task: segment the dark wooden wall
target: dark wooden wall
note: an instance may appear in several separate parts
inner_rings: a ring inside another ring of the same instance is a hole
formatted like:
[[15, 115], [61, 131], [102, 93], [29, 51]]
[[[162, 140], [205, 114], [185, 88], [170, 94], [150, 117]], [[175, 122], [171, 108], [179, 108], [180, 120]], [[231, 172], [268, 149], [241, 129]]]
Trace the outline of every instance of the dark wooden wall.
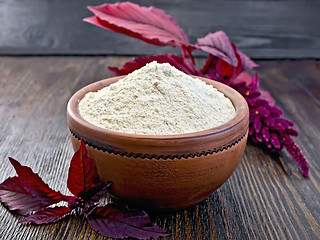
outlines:
[[[270, 1], [266, 0], [249, 0], [245, 1], [215, 0], [136, 0], [141, 5], [153, 5], [166, 11], [175, 18], [185, 31], [192, 43], [196, 42], [197, 37], [203, 37], [209, 32], [224, 30], [238, 47], [250, 56], [257, 59], [302, 58], [320, 58], [320, 1], [316, 0], [303, 1], [281, 0]], [[166, 47], [156, 47], [122, 35], [100, 29], [87, 23], [82, 22], [82, 18], [92, 15], [86, 8], [87, 5], [96, 5], [108, 2], [104, 0], [0, 0], [0, 55], [138, 55], [164, 53], [172, 50]]]

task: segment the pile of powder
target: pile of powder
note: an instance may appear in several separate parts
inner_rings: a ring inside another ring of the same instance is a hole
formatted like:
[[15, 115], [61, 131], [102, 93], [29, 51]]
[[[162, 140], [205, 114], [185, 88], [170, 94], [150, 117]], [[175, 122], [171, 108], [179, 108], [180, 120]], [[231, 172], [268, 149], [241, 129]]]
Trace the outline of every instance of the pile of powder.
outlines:
[[79, 104], [79, 108], [80, 114], [84, 119], [93, 124], [110, 130], [127, 133], [154, 135], [166, 135], [187, 133], [200, 131], [216, 127], [231, 120], [235, 115], [235, 110], [230, 100], [215, 88], [199, 79], [189, 76], [173, 67], [167, 63], [159, 64], [156, 62], [152, 62], [128, 75], [124, 78], [115, 83], [96, 92], [88, 92]]

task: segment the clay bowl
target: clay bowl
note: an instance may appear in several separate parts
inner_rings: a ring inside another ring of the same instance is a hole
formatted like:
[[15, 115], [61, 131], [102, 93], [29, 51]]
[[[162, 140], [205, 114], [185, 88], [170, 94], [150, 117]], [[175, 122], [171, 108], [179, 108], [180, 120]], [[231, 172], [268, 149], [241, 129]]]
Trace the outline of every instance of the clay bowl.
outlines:
[[237, 167], [243, 155], [247, 139], [249, 115], [246, 101], [237, 91], [223, 84], [209, 79], [199, 78], [215, 87], [231, 100], [236, 110], [236, 115], [230, 122], [215, 128], [199, 132], [175, 135], [143, 135], [127, 134], [104, 129], [89, 123], [80, 116], [78, 110], [78, 104], [87, 92], [96, 91], [119, 80], [122, 76], [107, 79], [93, 83], [83, 88], [73, 95], [69, 101], [67, 108], [67, 117], [70, 137], [74, 150], [78, 149], [81, 138], [85, 142], [89, 154], [95, 161], [101, 181], [112, 181], [112, 194], [117, 197], [127, 202], [149, 210], [163, 210], [182, 209], [196, 204], [205, 199], [224, 183], [231, 175]]

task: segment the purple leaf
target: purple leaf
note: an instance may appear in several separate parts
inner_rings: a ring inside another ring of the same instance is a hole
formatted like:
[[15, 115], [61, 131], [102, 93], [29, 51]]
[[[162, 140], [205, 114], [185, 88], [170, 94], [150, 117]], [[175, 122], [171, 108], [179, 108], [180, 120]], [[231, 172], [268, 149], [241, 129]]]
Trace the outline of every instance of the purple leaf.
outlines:
[[[225, 61], [221, 59], [220, 58], [217, 62], [216, 66], [216, 70], [217, 72], [222, 78], [227, 79], [233, 80], [235, 76], [239, 75], [241, 73], [242, 69], [242, 67], [240, 63], [237, 67], [235, 67], [231, 65]], [[241, 61], [240, 59], [239, 61]]]
[[209, 53], [223, 60], [231, 65], [235, 67], [237, 67], [238, 63], [238, 59], [237, 58], [236, 53], [227, 35], [222, 31], [218, 31], [214, 33], [210, 33], [206, 36], [202, 38], [197, 39], [197, 41], [196, 48]]
[[111, 186], [111, 182], [100, 182], [100, 183], [80, 194], [80, 195], [83, 199], [87, 200], [87, 203], [92, 205], [93, 204], [97, 202], [105, 196], [108, 192]]
[[125, 64], [123, 66], [121, 69], [114, 67], [109, 67], [109, 70], [113, 71], [116, 75], [126, 75], [140, 68], [153, 61], [157, 61], [159, 63], [168, 63], [171, 65], [187, 74], [202, 76], [202, 73], [197, 69], [195, 65], [188, 60], [176, 55], [172, 54], [167, 54], [163, 55], [159, 55], [147, 56], [137, 57], [132, 59]]
[[250, 69], [257, 68], [260, 66], [253, 61], [253, 60], [243, 53], [241, 51], [237, 50], [237, 52], [239, 55], [241, 59], [242, 65], [243, 70], [246, 71]]
[[139, 239], [143, 239], [156, 238], [160, 236], [169, 236], [163, 230], [156, 225], [150, 222], [148, 215], [143, 211], [136, 209], [130, 209], [126, 206], [120, 204], [112, 203], [101, 207], [97, 207], [88, 217], [89, 224], [93, 230], [104, 236], [108, 237], [119, 238], [134, 237]]
[[23, 224], [30, 223], [40, 224], [53, 223], [58, 221], [63, 218], [72, 211], [67, 207], [63, 206], [61, 207], [47, 208], [43, 210], [36, 212], [33, 214], [29, 216], [18, 222]]
[[137, 38], [148, 43], [162, 46], [166, 45], [186, 47], [191, 47], [187, 37], [183, 30], [179, 26], [176, 21], [162, 10], [154, 7], [145, 7], [129, 2], [118, 2], [114, 4], [104, 4], [97, 6], [88, 6], [88, 9], [95, 14], [95, 16], [83, 19], [85, 21], [105, 29], [125, 34], [132, 37]]
[[[45, 183], [43, 181], [39, 176], [39, 175], [33, 172], [30, 167], [24, 166], [23, 166], [17, 161], [12, 158], [9, 158], [9, 159], [11, 163], [14, 167], [18, 175], [18, 178], [20, 183], [19, 187], [23, 189], [30, 194], [30, 196], [36, 199], [41, 203], [39, 207], [46, 207], [51, 205], [52, 204], [57, 203], [67, 198], [68, 197], [63, 195], [58, 191], [56, 191], [52, 189]], [[17, 180], [13, 180], [16, 181], [17, 183]]]
[[21, 215], [25, 215], [32, 211], [37, 211], [45, 208], [46, 206], [40, 201], [36, 198], [33, 197], [29, 192], [25, 190], [18, 177], [11, 177], [13, 178], [9, 178], [3, 182], [0, 186], [0, 200], [9, 210], [14, 211]]
[[93, 159], [89, 157], [84, 143], [81, 139], [81, 144], [77, 152], [75, 152], [70, 164], [68, 178], [67, 182], [67, 186], [71, 193], [77, 196], [82, 192], [93, 186], [99, 182], [99, 178], [97, 170]]
[[79, 194], [79, 198], [83, 199], [84, 201], [83, 212], [86, 214], [90, 213], [90, 211], [94, 205], [96, 203], [105, 196], [108, 192], [111, 186], [111, 182], [101, 182], [96, 185], [84, 191]]
[[204, 65], [201, 70], [202, 73], [204, 74], [215, 75], [216, 73], [216, 67], [217, 61], [220, 59], [216, 57], [211, 54], [209, 54]]
[[[254, 78], [251, 75], [246, 72], [243, 72], [241, 73], [237, 76], [233, 82], [235, 84], [242, 83], [242, 82], [246, 84], [248, 87], [257, 84], [254, 82]], [[255, 87], [253, 88], [257, 88], [259, 87]]]

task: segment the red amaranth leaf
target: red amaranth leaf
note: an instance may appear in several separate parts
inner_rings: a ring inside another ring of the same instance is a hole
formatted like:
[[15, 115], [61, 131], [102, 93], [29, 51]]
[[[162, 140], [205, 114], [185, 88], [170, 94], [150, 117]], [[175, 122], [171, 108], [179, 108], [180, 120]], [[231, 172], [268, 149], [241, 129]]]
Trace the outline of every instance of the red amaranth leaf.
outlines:
[[18, 223], [24, 224], [29, 223], [42, 224], [53, 223], [58, 221], [63, 218], [71, 212], [71, 209], [67, 208], [69, 207], [62, 206], [61, 207], [47, 208], [43, 210], [41, 210], [19, 221]]
[[68, 188], [73, 195], [78, 196], [82, 192], [98, 183], [99, 181], [98, 173], [95, 164], [94, 160], [90, 157], [88, 155], [85, 144], [81, 139], [81, 144], [79, 148], [75, 153], [70, 163], [67, 185]]
[[121, 69], [114, 67], [109, 67], [109, 70], [113, 71], [116, 75], [125, 75], [130, 73], [140, 68], [153, 61], [157, 61], [159, 63], [168, 63], [171, 65], [187, 74], [202, 76], [201, 72], [197, 69], [195, 65], [188, 60], [179, 56], [172, 54], [165, 54], [163, 55], [158, 55], [146, 56], [136, 57], [132, 59], [125, 64], [123, 65]]
[[9, 178], [5, 180], [1, 185], [0, 183], [0, 200], [9, 210], [14, 211], [21, 215], [25, 215], [33, 211], [37, 211], [45, 208], [46, 206], [40, 201], [36, 198], [33, 197], [29, 192], [25, 190], [23, 186], [20, 182], [19, 178], [15, 176], [16, 177]]
[[81, 197], [88, 202], [87, 203], [91, 205], [97, 202], [107, 194], [111, 186], [111, 182], [100, 182], [94, 186], [81, 193], [80, 192], [80, 197]]
[[111, 186], [111, 182], [100, 182], [94, 186], [84, 191], [79, 194], [79, 198], [83, 199], [84, 201], [84, 205], [82, 209], [83, 213], [88, 214], [98, 201], [104, 197], [108, 192]]
[[85, 21], [108, 30], [113, 30], [113, 31], [125, 34], [131, 37], [137, 38], [148, 43], [162, 46], [166, 45], [185, 47], [191, 47], [187, 37], [183, 30], [179, 26], [176, 21], [162, 10], [154, 7], [153, 6], [149, 7], [140, 6], [130, 2], [118, 2], [114, 4], [104, 4], [97, 6], [88, 6], [88, 9], [95, 14], [95, 16], [83, 19]]
[[214, 78], [218, 80], [221, 77], [225, 79], [232, 79], [242, 72], [260, 66], [255, 63], [247, 56], [237, 49], [237, 47], [231, 42], [226, 34], [222, 30], [214, 33], [210, 33], [206, 36], [197, 40], [196, 48], [209, 53], [209, 56], [201, 72], [206, 74], [210, 77]]
[[88, 217], [89, 224], [93, 230], [104, 236], [108, 237], [119, 238], [134, 237], [139, 239], [143, 239], [156, 238], [160, 236], [169, 236], [163, 230], [156, 225], [150, 222], [148, 215], [144, 211], [136, 209], [130, 209], [126, 206], [116, 203], [112, 203], [101, 207], [97, 207]]
[[227, 35], [222, 31], [218, 31], [214, 33], [209, 33], [209, 34], [202, 38], [198, 38], [197, 41], [196, 48], [209, 53], [223, 60], [231, 65], [235, 67], [237, 67], [238, 63], [238, 58], [237, 60], [236, 54], [232, 45]]
[[242, 64], [242, 67], [244, 71], [246, 71], [250, 69], [258, 68], [260, 66], [253, 61], [253, 60], [243, 53], [237, 49], [237, 53], [239, 54]]
[[57, 203], [67, 198], [67, 197], [63, 195], [58, 191], [56, 191], [52, 189], [45, 183], [43, 181], [39, 176], [39, 175], [33, 172], [30, 168], [26, 166], [22, 166], [19, 162], [14, 159], [9, 157], [9, 159], [11, 163], [14, 167], [17, 173], [19, 181], [20, 181], [20, 186], [22, 186], [24, 190], [28, 192], [32, 197], [37, 199], [42, 204], [39, 206], [43, 206], [46, 207], [51, 205], [52, 204]]
[[209, 54], [204, 65], [201, 70], [201, 73], [205, 74], [214, 75], [210, 73], [212, 73], [212, 72], [216, 73], [216, 66], [217, 62], [219, 59], [211, 54]]
[[248, 86], [251, 86], [253, 84], [254, 80], [254, 79], [251, 75], [246, 72], [244, 72], [240, 73], [234, 80], [233, 83], [235, 84], [243, 82]]
[[221, 59], [220, 58], [217, 62], [216, 66], [216, 70], [219, 75], [223, 78], [227, 78], [232, 79], [239, 74], [242, 70], [241, 64], [241, 60], [239, 59], [238, 58], [240, 65], [239, 63], [237, 67], [234, 67], [228, 63]]

